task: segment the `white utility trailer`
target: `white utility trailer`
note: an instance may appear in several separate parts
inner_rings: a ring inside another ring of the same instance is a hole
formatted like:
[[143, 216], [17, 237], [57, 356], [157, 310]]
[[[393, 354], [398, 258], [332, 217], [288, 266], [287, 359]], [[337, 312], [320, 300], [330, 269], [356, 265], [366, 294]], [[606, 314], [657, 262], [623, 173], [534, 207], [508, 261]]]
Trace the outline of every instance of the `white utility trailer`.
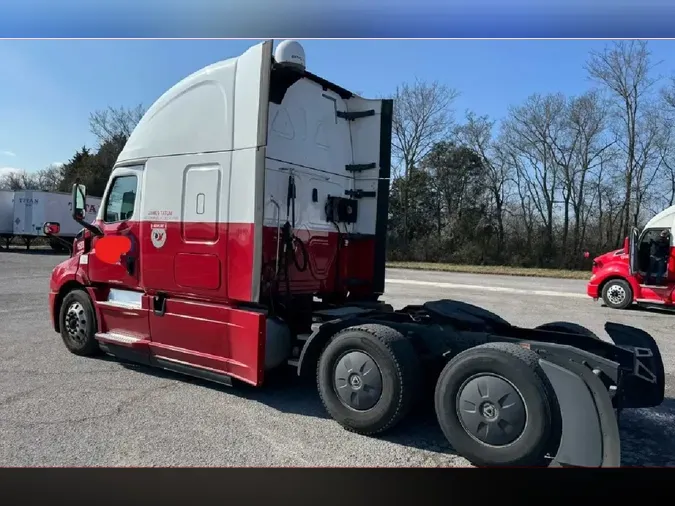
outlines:
[[[60, 224], [59, 238], [73, 240], [82, 227], [72, 219], [71, 203], [71, 193], [66, 193], [24, 190], [14, 192], [13, 217], [13, 235], [23, 239], [28, 250], [32, 241], [38, 237], [45, 237], [43, 227], [45, 222], [55, 222]], [[87, 201], [86, 221], [94, 221], [102, 199], [93, 198]], [[56, 250], [64, 249], [64, 243], [51, 239], [49, 244]]]
[[5, 247], [9, 248], [13, 236], [14, 200], [14, 192], [9, 190], [0, 190], [0, 239], [4, 239]]

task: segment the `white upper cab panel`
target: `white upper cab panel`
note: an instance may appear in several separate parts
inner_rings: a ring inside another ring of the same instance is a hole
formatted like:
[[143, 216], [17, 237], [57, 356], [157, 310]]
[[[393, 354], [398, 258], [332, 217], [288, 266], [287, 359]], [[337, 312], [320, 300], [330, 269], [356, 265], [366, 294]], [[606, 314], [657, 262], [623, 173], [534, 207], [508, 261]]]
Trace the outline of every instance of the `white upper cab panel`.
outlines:
[[[132, 133], [117, 161], [124, 165], [157, 157], [203, 153], [213, 153], [255, 148], [267, 145], [267, 157], [344, 175], [347, 164], [376, 162], [380, 131], [379, 117], [381, 100], [365, 100], [310, 74], [305, 72], [305, 55], [301, 45], [294, 41], [281, 41], [272, 59], [272, 41], [266, 41], [250, 48], [240, 56], [210, 65], [185, 78], [167, 91], [150, 107]], [[284, 91], [282, 103], [275, 103], [269, 87], [273, 61], [297, 76]], [[353, 122], [337, 117], [336, 113], [357, 112], [361, 110], [374, 110], [374, 117]]]
[[258, 147], [264, 145], [267, 125], [267, 91], [272, 58], [272, 41], [267, 41], [254, 46], [238, 57], [225, 60], [206, 67], [185, 78], [167, 91], [150, 107], [134, 130], [118, 159], [118, 164], [164, 156], [219, 152]]
[[645, 226], [644, 230], [651, 229], [666, 228], [671, 230], [671, 235], [675, 237], [675, 205], [667, 208], [654, 216]]

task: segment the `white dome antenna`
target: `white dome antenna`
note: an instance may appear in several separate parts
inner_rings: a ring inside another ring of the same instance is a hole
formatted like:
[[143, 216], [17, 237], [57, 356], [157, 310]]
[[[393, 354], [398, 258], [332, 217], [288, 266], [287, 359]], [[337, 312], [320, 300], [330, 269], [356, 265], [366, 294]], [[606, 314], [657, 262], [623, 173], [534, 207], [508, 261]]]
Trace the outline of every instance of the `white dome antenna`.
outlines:
[[305, 70], [305, 52], [299, 42], [292, 40], [284, 40], [279, 43], [275, 51], [274, 56], [275, 61], [280, 65], [296, 68], [300, 70]]

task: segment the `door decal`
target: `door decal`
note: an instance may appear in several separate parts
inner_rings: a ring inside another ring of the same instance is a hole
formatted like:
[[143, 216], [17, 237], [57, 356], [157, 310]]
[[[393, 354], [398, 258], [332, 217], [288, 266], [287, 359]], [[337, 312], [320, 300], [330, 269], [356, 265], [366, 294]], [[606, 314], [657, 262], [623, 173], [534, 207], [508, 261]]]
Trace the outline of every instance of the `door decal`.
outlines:
[[151, 239], [153, 246], [158, 249], [163, 247], [166, 241], [167, 230], [165, 223], [152, 223], [151, 226]]

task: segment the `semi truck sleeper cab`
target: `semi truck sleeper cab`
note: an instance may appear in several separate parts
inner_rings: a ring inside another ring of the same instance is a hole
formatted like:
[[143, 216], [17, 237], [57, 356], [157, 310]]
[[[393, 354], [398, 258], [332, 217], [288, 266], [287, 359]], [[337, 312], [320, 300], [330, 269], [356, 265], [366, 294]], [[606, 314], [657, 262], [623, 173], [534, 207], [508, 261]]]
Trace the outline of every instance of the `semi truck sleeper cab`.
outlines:
[[[660, 405], [664, 396], [664, 370], [657, 345], [649, 334], [628, 326], [606, 324], [614, 345], [573, 324], [558, 321], [535, 329], [519, 328], [480, 308], [448, 299], [395, 310], [380, 299], [384, 292], [393, 100], [367, 100], [306, 70], [304, 49], [295, 41], [281, 41], [273, 55], [273, 41], [265, 41], [238, 56], [198, 70], [168, 90], [148, 110], [131, 135], [112, 172], [95, 223], [83, 221], [87, 189], [77, 183], [73, 189], [73, 217], [86, 229], [74, 242], [72, 256], [54, 268], [50, 284], [50, 306], [54, 329], [74, 355], [91, 356], [102, 353], [231, 385], [239, 381], [262, 387], [269, 370], [293, 366], [301, 378], [313, 378], [326, 411], [346, 429], [371, 436], [395, 426], [414, 406], [425, 387], [435, 388], [435, 407], [440, 426], [455, 450], [477, 465], [619, 465], [620, 457], [616, 409]], [[55, 224], [46, 223], [45, 232], [58, 230]]]

